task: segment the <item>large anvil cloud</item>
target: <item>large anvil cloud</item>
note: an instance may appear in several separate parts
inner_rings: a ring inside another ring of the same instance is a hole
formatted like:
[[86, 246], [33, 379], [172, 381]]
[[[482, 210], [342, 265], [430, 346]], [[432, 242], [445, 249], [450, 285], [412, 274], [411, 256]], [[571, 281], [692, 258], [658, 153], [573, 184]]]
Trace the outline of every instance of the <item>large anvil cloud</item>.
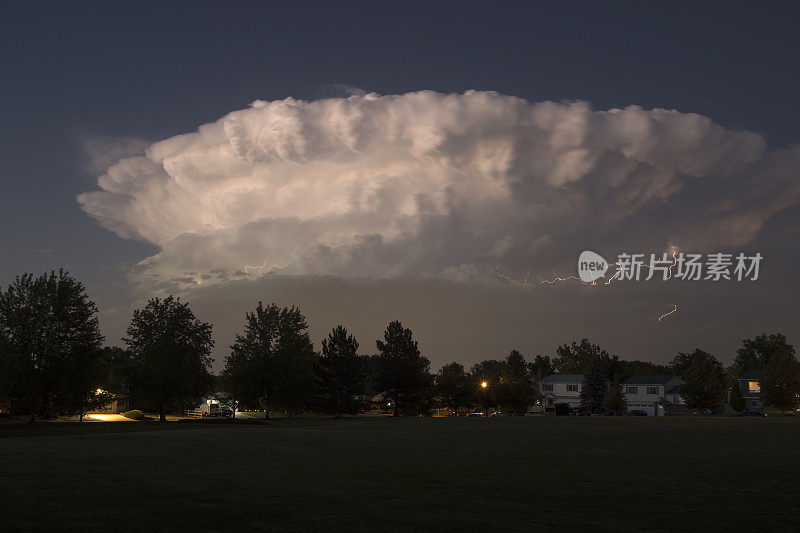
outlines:
[[381, 277], [408, 276], [469, 281], [491, 278], [498, 263], [511, 271], [545, 267], [588, 248], [612, 254], [622, 247], [658, 251], [670, 244], [697, 250], [747, 246], [773, 214], [799, 202], [800, 148], [768, 151], [760, 134], [727, 129], [700, 115], [661, 109], [646, 110], [636, 106], [598, 111], [585, 102], [532, 102], [491, 92], [448, 94], [424, 91], [390, 96], [371, 94], [311, 101], [294, 100], [260, 101], [191, 132], [150, 145], [143, 156], [122, 159], [97, 180], [101, 190], [80, 195], [78, 201], [100, 224], [124, 238], [144, 240], [161, 248], [158, 254], [142, 261], [135, 274], [156, 284], [217, 282], [232, 278], [245, 265], [259, 265], [266, 257], [268, 269], [285, 273]]

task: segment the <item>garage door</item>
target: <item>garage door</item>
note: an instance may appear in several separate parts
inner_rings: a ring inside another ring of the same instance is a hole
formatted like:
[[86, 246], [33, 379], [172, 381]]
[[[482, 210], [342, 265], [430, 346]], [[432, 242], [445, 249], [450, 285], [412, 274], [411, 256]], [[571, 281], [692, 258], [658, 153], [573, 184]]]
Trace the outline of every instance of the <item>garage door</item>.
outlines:
[[635, 404], [628, 403], [628, 411], [636, 410], [640, 410], [646, 412], [648, 416], [655, 416], [655, 407], [652, 403], [646, 404]]

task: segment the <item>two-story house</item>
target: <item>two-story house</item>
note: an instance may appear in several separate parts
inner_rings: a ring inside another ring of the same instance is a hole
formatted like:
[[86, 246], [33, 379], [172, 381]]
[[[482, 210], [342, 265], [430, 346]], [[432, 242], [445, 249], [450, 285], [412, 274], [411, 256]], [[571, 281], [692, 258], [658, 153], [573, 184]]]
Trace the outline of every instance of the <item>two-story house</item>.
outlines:
[[580, 392], [584, 378], [584, 374], [553, 374], [540, 381], [540, 391], [546, 408], [562, 404], [566, 404], [570, 408], [577, 408], [580, 404]]
[[634, 375], [623, 383], [623, 389], [626, 399], [628, 411], [639, 410], [646, 412], [648, 416], [664, 416], [664, 401], [676, 405], [684, 405], [684, 400], [680, 394], [680, 386], [684, 384], [683, 380], [673, 375]]
[[746, 406], [746, 410], [751, 411], [757, 411], [762, 410], [763, 406], [761, 399], [761, 377], [762, 371], [758, 369], [751, 369], [744, 372], [738, 379], [738, 383], [742, 398], [744, 399]]

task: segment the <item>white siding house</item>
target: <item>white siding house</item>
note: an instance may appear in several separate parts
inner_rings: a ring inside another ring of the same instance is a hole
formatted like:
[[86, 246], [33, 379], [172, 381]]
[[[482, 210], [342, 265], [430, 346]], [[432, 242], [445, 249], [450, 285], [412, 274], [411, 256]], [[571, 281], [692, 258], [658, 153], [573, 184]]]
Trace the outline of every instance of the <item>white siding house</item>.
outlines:
[[680, 386], [684, 384], [684, 380], [672, 375], [634, 375], [623, 383], [623, 390], [625, 394], [628, 412], [638, 410], [646, 412], [648, 416], [664, 416], [664, 401], [676, 405], [681, 405], [685, 403], [680, 393]]
[[571, 409], [580, 406], [580, 392], [585, 375], [565, 374], [553, 374], [540, 381], [540, 391], [544, 399], [544, 403], [546, 407], [553, 407], [559, 404], [567, 404]]

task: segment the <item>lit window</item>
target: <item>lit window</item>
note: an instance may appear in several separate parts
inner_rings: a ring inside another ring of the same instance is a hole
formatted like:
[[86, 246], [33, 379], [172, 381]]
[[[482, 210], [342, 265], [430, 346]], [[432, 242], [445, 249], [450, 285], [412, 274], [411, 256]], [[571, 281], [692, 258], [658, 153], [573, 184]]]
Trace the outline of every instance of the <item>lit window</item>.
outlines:
[[760, 385], [759, 381], [749, 381], [748, 384], [748, 388], [749, 392], [760, 393]]
[[658, 395], [659, 393], [659, 387], [647, 387], [647, 394], [650, 395]]
[[570, 392], [577, 392], [578, 390], [578, 385], [576, 384], [568, 384], [567, 387], [567, 391]]
[[626, 389], [626, 394], [638, 394], [638, 387], [634, 386], [627, 386]]

